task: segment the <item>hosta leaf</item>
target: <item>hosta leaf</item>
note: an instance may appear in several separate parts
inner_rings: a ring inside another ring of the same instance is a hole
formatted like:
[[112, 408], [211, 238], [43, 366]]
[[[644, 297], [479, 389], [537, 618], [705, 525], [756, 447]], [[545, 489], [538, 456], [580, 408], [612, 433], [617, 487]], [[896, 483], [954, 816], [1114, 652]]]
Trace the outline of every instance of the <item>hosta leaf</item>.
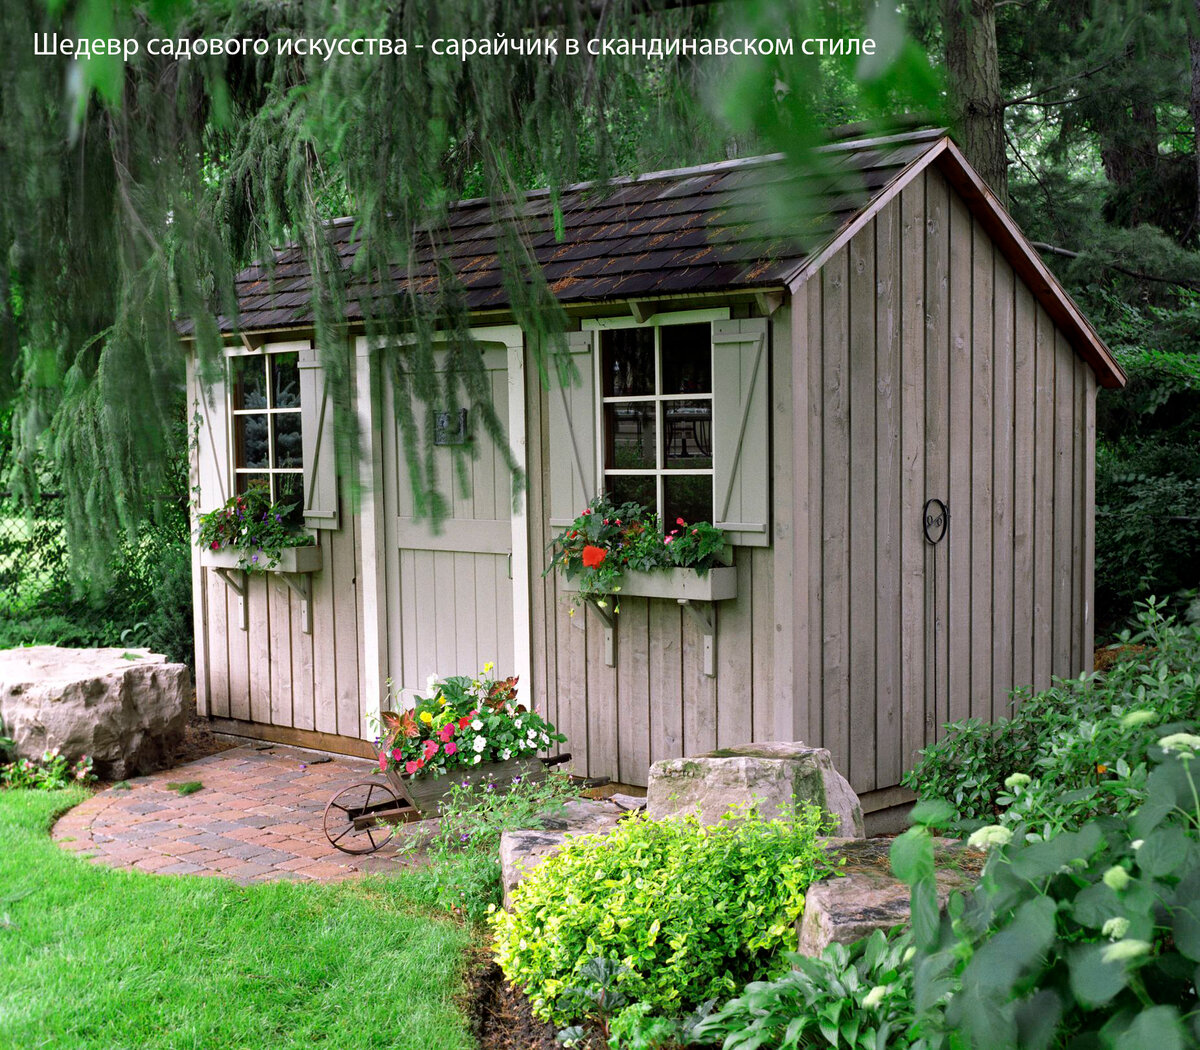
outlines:
[[1175, 1008], [1168, 1006], [1154, 1006], [1141, 1012], [1124, 1033], [1118, 1037], [1114, 1045], [1114, 1050], [1183, 1050], [1185, 1039], [1179, 1016]]
[[1097, 944], [1081, 947], [1070, 954], [1070, 983], [1072, 991], [1082, 1004], [1089, 1006], [1100, 1006], [1111, 1000], [1127, 984], [1127, 974], [1124, 966], [1118, 962], [1104, 962], [1102, 955], [1106, 945]]

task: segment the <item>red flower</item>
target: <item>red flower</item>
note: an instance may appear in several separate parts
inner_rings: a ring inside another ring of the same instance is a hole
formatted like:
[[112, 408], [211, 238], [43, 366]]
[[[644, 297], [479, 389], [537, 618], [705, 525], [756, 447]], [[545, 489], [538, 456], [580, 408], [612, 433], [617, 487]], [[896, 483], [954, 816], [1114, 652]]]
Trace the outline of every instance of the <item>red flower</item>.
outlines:
[[457, 723], [459, 729], [464, 729], [469, 724], [471, 720], [471, 716], [467, 715], [460, 718]]
[[586, 509], [581, 513], [585, 516], [589, 515], [593, 512], [592, 511], [591, 509]]
[[609, 525], [610, 523], [609, 519], [604, 519], [602, 524]]
[[437, 731], [438, 738], [444, 743], [448, 742], [453, 735], [456, 727], [454, 723], [449, 723]]
[[686, 521], [682, 517], [676, 518], [676, 524], [680, 526], [686, 526]]
[[587, 568], [595, 568], [601, 565], [605, 559], [607, 552], [602, 548], [590, 545], [583, 547], [582, 557], [583, 565]]

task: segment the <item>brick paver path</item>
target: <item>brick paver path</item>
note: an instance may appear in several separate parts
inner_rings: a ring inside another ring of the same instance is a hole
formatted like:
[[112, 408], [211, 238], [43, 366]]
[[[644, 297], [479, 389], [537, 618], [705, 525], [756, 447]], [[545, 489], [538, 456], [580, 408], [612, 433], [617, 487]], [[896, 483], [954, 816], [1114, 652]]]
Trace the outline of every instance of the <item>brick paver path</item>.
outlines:
[[[52, 836], [63, 848], [89, 855], [94, 863], [149, 872], [224, 876], [243, 883], [284, 879], [326, 881], [397, 868], [395, 840], [376, 854], [360, 857], [341, 853], [329, 844], [321, 828], [326, 801], [341, 788], [378, 771], [372, 762], [278, 745], [262, 750], [248, 744], [166, 771], [128, 780], [129, 789], [110, 788], [100, 792], [64, 815], [55, 825]], [[183, 798], [166, 784], [200, 781], [204, 788]]]

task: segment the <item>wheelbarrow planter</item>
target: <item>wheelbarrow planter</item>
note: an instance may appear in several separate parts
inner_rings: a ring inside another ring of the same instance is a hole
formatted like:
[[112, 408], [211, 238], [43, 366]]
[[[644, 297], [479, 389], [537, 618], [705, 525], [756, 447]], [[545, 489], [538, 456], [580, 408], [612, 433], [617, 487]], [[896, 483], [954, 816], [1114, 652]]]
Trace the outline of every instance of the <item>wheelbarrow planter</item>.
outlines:
[[441, 804], [455, 784], [465, 787], [473, 787], [491, 782], [499, 794], [507, 793], [514, 781], [539, 782], [545, 779], [548, 766], [539, 758], [534, 757], [493, 763], [484, 763], [464, 769], [457, 769], [438, 777], [401, 775], [389, 767], [386, 773], [389, 785], [425, 819], [440, 815]]

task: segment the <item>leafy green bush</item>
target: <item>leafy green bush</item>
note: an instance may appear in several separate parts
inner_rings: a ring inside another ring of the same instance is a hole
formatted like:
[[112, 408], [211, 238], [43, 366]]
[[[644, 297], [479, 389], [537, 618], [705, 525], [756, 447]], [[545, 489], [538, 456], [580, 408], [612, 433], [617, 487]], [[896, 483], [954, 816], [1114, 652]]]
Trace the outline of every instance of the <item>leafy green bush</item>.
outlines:
[[[497, 792], [493, 783], [469, 784], [451, 783], [432, 839], [427, 842], [430, 865], [424, 870], [429, 888], [438, 905], [477, 922], [502, 900], [501, 871], [498, 859], [500, 837], [504, 832], [539, 827], [539, 816], [560, 811], [564, 802], [578, 795], [578, 788], [565, 773], [553, 771], [543, 780], [512, 783], [506, 792]], [[418, 840], [412, 836], [404, 842], [408, 849], [416, 848]]]
[[72, 782], [89, 783], [97, 779], [93, 772], [93, 760], [85, 755], [72, 763], [55, 748], [44, 752], [40, 764], [24, 758], [0, 766], [0, 786], [17, 789], [58, 790], [70, 786]]
[[845, 1047], [849, 1050], [874, 1050], [878, 1047], [905, 1048], [929, 1045], [916, 1029], [912, 995], [913, 971], [909, 961], [915, 951], [909, 931], [887, 937], [880, 931], [851, 945], [830, 944], [819, 957], [788, 955], [792, 970], [772, 981], [749, 983], [741, 994], [698, 1023], [693, 1034], [696, 1043], [722, 1045], [725, 1050], [804, 1050], [808, 1048]]
[[1000, 819], [1005, 825], [1030, 824], [1031, 832], [1045, 837], [1058, 828], [1076, 826], [1089, 816], [1131, 811], [1144, 799], [1149, 755], [1157, 739], [1172, 728], [1188, 727], [1200, 719], [1200, 628], [1182, 625], [1161, 613], [1161, 604], [1151, 599], [1139, 609], [1140, 631], [1122, 634], [1121, 658], [1105, 672], [1057, 682], [1053, 687], [1021, 701], [1012, 719], [989, 726], [974, 720], [949, 724], [950, 736], [923, 750], [917, 765], [903, 780], [924, 799], [944, 799], [956, 809], [960, 827]]
[[1044, 840], [1025, 836], [1025, 827], [988, 829], [997, 843], [971, 898], [953, 900], [948, 915], [938, 920], [937, 909], [920, 903], [927, 895], [926, 870], [932, 863], [932, 842], [924, 826], [910, 828], [893, 846], [894, 869], [914, 887], [914, 1003], [919, 1012], [945, 1000], [945, 1023], [963, 1045], [980, 1050], [1057, 1047], [1108, 1047], [1114, 1050], [1177, 1050], [1200, 1043], [1200, 1022], [1195, 983], [1200, 954], [1200, 804], [1193, 772], [1200, 736], [1174, 732], [1153, 746], [1144, 799], [1134, 813], [1094, 819]]
[[496, 956], [508, 980], [526, 991], [538, 1016], [563, 1026], [580, 1014], [566, 990], [585, 986], [587, 961], [603, 957], [626, 968], [615, 981], [627, 1001], [645, 1003], [655, 1011], [676, 1015], [710, 998], [725, 997], [784, 963], [781, 954], [795, 942], [794, 924], [803, 910], [804, 895], [825, 855], [816, 838], [822, 830], [820, 810], [805, 806], [793, 821], [765, 821], [753, 811], [705, 828], [694, 817], [656, 821], [632, 817], [610, 835], [576, 838], [527, 876], [514, 890], [512, 909], [492, 917]]

